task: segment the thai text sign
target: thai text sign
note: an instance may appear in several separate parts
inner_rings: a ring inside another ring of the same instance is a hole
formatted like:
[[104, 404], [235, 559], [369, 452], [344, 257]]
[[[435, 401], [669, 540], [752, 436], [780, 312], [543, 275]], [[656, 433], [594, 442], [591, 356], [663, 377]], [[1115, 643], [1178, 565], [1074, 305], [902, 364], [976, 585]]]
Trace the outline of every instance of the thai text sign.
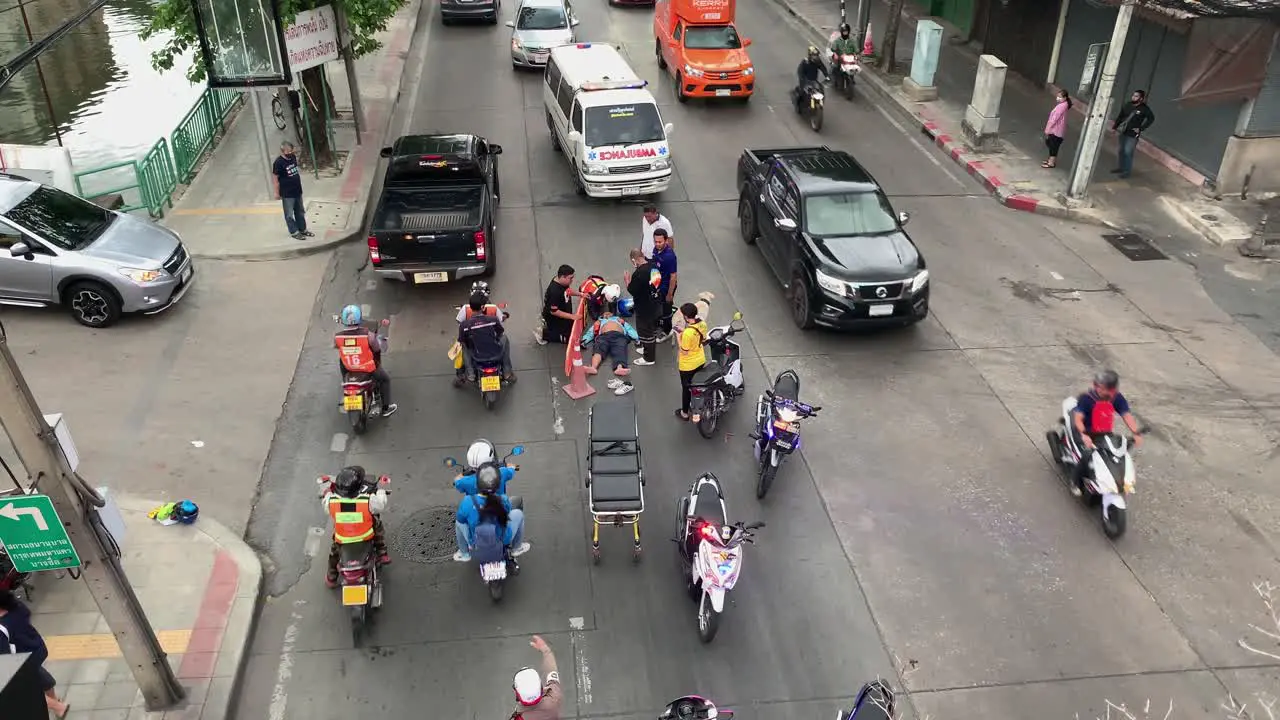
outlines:
[[299, 12], [294, 22], [285, 31], [285, 38], [290, 68], [294, 73], [339, 59], [339, 48], [336, 19], [332, 6], [325, 5], [315, 9]]

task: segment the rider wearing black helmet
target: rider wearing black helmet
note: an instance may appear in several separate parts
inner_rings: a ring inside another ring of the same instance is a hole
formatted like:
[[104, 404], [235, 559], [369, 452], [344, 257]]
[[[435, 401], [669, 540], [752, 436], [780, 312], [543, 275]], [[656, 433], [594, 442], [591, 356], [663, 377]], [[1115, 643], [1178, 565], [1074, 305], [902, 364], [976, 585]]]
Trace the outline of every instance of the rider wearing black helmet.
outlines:
[[820, 73], [825, 78], [829, 78], [829, 74], [821, 58], [818, 48], [814, 46], [809, 46], [806, 57], [798, 66], [796, 71], [798, 83], [793, 93], [797, 112], [802, 110], [802, 101], [807, 98], [806, 87], [810, 84], [816, 82]]
[[389, 564], [391, 560], [385, 544], [383, 528], [380, 515], [387, 505], [388, 492], [369, 480], [363, 467], [357, 465], [343, 468], [325, 491], [322, 502], [334, 525], [326, 582], [330, 587], [336, 586], [338, 578], [337, 566], [339, 562], [341, 545], [360, 543], [372, 541], [380, 563]]
[[1115, 416], [1119, 415], [1133, 434], [1135, 447], [1142, 442], [1137, 421], [1132, 414], [1127, 400], [1118, 389], [1120, 378], [1114, 370], [1106, 369], [1095, 375], [1091, 389], [1079, 396], [1073, 414], [1075, 439], [1086, 449], [1086, 456], [1076, 465], [1071, 492], [1077, 496], [1082, 494], [1084, 480], [1091, 467], [1092, 452], [1095, 446], [1094, 438], [1110, 434], [1113, 430]]
[[500, 558], [502, 546], [510, 547], [513, 558], [521, 555], [529, 549], [529, 544], [522, 541], [524, 515], [521, 508], [513, 506], [510, 497], [499, 492], [501, 487], [501, 472], [496, 463], [487, 462], [476, 469], [476, 482], [477, 494], [461, 498], [456, 518], [456, 536], [458, 547], [453, 560], [460, 562], [470, 562], [472, 551], [477, 549], [478, 529], [482, 524], [491, 524], [498, 528], [496, 535], [501, 544], [494, 546]]
[[857, 45], [857, 41], [851, 37], [851, 26], [847, 23], [843, 23], [839, 28], [839, 35], [833, 38], [829, 46], [830, 50], [838, 62], [839, 56], [847, 54], [858, 55], [860, 50]]

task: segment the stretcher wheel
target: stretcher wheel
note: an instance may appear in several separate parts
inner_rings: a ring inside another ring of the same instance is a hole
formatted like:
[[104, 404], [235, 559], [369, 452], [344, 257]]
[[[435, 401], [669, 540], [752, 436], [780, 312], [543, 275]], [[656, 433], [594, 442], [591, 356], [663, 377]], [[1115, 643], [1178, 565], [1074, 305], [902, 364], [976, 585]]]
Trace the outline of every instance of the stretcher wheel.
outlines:
[[601, 551], [599, 547], [593, 547], [592, 550], [592, 558], [593, 564], [599, 565], [601, 561]]
[[633, 548], [633, 553], [632, 557], [633, 563], [640, 563], [642, 556], [642, 548], [638, 546]]

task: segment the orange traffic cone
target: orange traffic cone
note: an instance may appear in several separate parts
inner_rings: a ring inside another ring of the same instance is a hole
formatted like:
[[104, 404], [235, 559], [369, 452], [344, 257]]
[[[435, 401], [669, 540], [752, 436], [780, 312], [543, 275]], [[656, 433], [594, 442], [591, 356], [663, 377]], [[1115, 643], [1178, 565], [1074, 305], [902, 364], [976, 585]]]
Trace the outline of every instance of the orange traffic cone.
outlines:
[[570, 383], [562, 387], [568, 396], [575, 400], [590, 396], [597, 391], [587, 382], [580, 351], [574, 351], [573, 366], [570, 375]]
[[875, 54], [875, 50], [872, 37], [872, 29], [871, 24], [868, 20], [862, 51], [863, 58], [872, 58]]

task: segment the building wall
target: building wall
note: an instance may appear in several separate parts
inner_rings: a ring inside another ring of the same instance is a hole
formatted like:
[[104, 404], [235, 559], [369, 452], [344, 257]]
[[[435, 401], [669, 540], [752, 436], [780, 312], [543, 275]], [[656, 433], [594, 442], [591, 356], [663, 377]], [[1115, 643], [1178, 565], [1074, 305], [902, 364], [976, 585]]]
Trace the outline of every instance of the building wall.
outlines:
[[[1134, 89], [1145, 89], [1156, 120], [1151, 129], [1144, 133], [1144, 138], [1206, 176], [1216, 179], [1223, 161], [1229, 139], [1235, 132], [1242, 104], [1233, 102], [1211, 105], [1183, 106], [1173, 100], [1181, 94], [1184, 60], [1188, 38], [1185, 32], [1145, 19], [1135, 12], [1127, 37], [1117, 76], [1112, 111], [1116, 112]], [[1115, 8], [1097, 6], [1085, 0], [1071, 0], [1055, 83], [1073, 93], [1078, 88], [1089, 44], [1109, 42], [1117, 13]]]
[[1247, 125], [1242, 135], [1249, 137], [1273, 137], [1280, 136], [1280, 38], [1277, 38], [1273, 46], [1265, 83], [1254, 103]]

